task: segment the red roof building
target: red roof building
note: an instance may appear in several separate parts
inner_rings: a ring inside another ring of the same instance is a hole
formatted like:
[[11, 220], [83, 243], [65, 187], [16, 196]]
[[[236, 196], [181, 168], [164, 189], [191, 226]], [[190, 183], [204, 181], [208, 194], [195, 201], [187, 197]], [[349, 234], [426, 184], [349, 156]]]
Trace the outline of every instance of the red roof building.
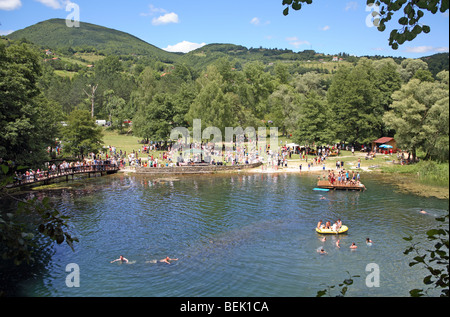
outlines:
[[395, 139], [391, 137], [383, 137], [379, 139], [372, 142], [372, 151], [374, 150], [375, 146], [379, 149], [381, 145], [385, 145], [392, 146], [392, 149], [394, 153], [397, 151], [397, 147]]

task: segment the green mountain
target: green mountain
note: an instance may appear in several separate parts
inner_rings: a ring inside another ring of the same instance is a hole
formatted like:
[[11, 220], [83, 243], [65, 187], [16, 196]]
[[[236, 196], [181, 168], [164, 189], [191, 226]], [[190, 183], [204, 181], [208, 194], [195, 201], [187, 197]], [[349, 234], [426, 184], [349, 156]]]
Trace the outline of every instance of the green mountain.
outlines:
[[165, 51], [134, 36], [127, 33], [104, 27], [88, 23], [80, 22], [80, 27], [67, 27], [64, 19], [50, 19], [11, 33], [7, 37], [13, 40], [18, 40], [25, 39], [35, 44], [46, 48], [57, 49], [83, 47], [92, 47], [101, 52], [107, 55], [129, 55], [133, 54], [150, 56], [164, 62], [172, 62], [177, 60], [180, 56], [176, 54]]
[[430, 71], [434, 76], [438, 73], [443, 70], [449, 70], [449, 54], [448, 52], [446, 53], [438, 53], [430, 56], [424, 57], [421, 58], [421, 60], [425, 61], [428, 65]]

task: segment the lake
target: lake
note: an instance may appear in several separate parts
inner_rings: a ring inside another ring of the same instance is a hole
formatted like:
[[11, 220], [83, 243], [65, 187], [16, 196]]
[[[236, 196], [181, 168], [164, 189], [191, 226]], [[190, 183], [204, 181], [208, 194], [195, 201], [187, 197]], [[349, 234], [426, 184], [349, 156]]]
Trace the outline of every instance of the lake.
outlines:
[[[426, 273], [418, 266], [408, 267], [413, 258], [402, 253], [410, 244], [401, 238], [408, 236], [425, 237], [426, 230], [437, 227], [435, 217], [447, 214], [448, 200], [424, 198], [396, 191], [395, 187], [380, 182], [366, 173], [362, 180], [368, 190], [364, 192], [342, 191], [314, 192], [317, 175], [276, 174], [241, 174], [181, 176], [162, 178], [123, 174], [71, 182], [63, 186], [71, 186], [58, 192], [51, 197], [59, 210], [70, 217], [70, 230], [81, 241], [75, 244], [75, 253], [66, 245], [50, 245], [47, 250], [48, 259], [37, 275], [21, 284], [20, 293], [25, 296], [104, 297], [310, 297], [326, 287], [340, 283], [350, 275], [360, 275], [350, 287], [347, 296], [409, 296], [409, 290], [423, 286], [422, 280]], [[318, 221], [336, 221], [339, 217], [349, 228], [348, 235], [328, 236], [325, 242], [314, 229]], [[75, 263], [79, 269], [79, 287], [68, 287], [66, 283], [66, 265]], [[367, 264], [375, 263], [379, 269], [379, 287], [368, 287], [365, 280], [371, 272], [366, 270]], [[129, 263], [109, 263], [121, 255], [129, 259]], [[179, 259], [169, 264], [157, 262], [167, 256]], [[375, 243], [368, 247], [364, 240], [368, 237]], [[355, 251], [348, 248], [353, 241], [358, 247]], [[323, 246], [326, 256], [316, 252]], [[336, 247], [336, 239], [340, 239], [340, 248]], [[421, 208], [427, 211], [426, 215], [419, 213]]]

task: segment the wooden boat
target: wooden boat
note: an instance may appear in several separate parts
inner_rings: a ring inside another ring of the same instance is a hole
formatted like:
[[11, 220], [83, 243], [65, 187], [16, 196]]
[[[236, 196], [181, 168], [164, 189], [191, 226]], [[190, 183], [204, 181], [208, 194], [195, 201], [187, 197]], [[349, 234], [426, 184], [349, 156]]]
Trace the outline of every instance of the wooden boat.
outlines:
[[317, 186], [318, 188], [334, 190], [353, 190], [362, 191], [366, 190], [366, 187], [362, 184], [361, 183], [357, 184], [341, 184], [335, 183], [331, 184], [328, 180], [319, 180]]
[[343, 224], [339, 231], [337, 231], [330, 229], [322, 229], [316, 228], [316, 232], [322, 234], [343, 234], [348, 232], [348, 227], [344, 225]]

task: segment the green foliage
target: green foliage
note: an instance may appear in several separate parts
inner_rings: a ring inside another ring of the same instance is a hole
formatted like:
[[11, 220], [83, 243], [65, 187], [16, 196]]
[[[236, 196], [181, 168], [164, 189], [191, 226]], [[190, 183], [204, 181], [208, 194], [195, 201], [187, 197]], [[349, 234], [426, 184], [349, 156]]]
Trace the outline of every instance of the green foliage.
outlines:
[[449, 53], [439, 53], [431, 56], [423, 57], [422, 60], [428, 64], [428, 68], [431, 73], [432, 73], [435, 78], [437, 74], [443, 70], [445, 70], [449, 71]]
[[373, 79], [374, 69], [368, 61], [360, 61], [356, 67], [352, 68], [340, 68], [334, 77], [328, 93], [328, 102], [332, 116], [330, 123], [330, 128], [335, 132], [337, 141], [345, 141], [352, 143], [366, 144], [376, 139], [379, 134], [378, 129], [381, 123], [380, 114], [374, 113], [374, 101], [377, 91]]
[[347, 270], [347, 273], [349, 277], [346, 279], [341, 283], [337, 285], [327, 286], [327, 288], [323, 290], [318, 291], [316, 295], [316, 297], [323, 297], [327, 294], [330, 298], [332, 295], [332, 290], [336, 288], [336, 289], [340, 288], [339, 291], [338, 295], [335, 296], [338, 297], [343, 297], [347, 294], [348, 288], [349, 286], [353, 285], [354, 281], [354, 278], [358, 278], [361, 276], [357, 275], [353, 275], [353, 277]]
[[102, 147], [102, 133], [101, 128], [96, 126], [95, 119], [91, 117], [91, 113], [86, 110], [76, 110], [72, 112], [67, 121], [67, 126], [63, 128], [62, 132], [63, 148], [64, 153], [73, 155], [77, 157], [82, 158], [90, 153], [97, 153]]
[[12, 182], [14, 173], [24, 169], [24, 167], [14, 167], [11, 162], [0, 164], [1, 169], [0, 176], [0, 203], [4, 205], [4, 200], [8, 199], [17, 202], [17, 206], [15, 212], [11, 213], [0, 213], [0, 250], [3, 260], [11, 260], [17, 265], [34, 261], [33, 254], [33, 250], [38, 248], [37, 236], [44, 236], [59, 244], [65, 243], [74, 251], [74, 242], [78, 242], [77, 238], [72, 236], [68, 229], [68, 217], [63, 215], [53, 207], [48, 197], [46, 197], [41, 200], [37, 198], [22, 200], [10, 195], [7, 190], [6, 186]]
[[445, 187], [449, 186], [449, 163], [438, 163], [433, 161], [429, 161], [421, 160], [418, 164], [404, 165], [396, 165], [388, 167], [382, 167], [383, 172], [415, 175], [418, 182], [427, 185]]
[[41, 74], [41, 69], [37, 54], [30, 46], [26, 44], [5, 46], [0, 43], [0, 157], [5, 161], [12, 160], [18, 165], [35, 165], [45, 160], [48, 156], [46, 152], [47, 147], [53, 145], [58, 129], [59, 110], [57, 105], [46, 100], [41, 93], [37, 83]]
[[[378, 30], [382, 32], [386, 30], [386, 25], [392, 18], [395, 13], [402, 10], [404, 15], [397, 21], [400, 28], [392, 30], [389, 37], [389, 45], [395, 50], [407, 41], [413, 41], [419, 34], [423, 33], [428, 34], [431, 30], [430, 26], [420, 23], [425, 14], [436, 14], [438, 11], [443, 13], [449, 10], [449, 0], [367, 0], [367, 6], [371, 6], [375, 5], [379, 7], [380, 11], [376, 18], [376, 25]], [[289, 9], [301, 10], [303, 4], [311, 4], [313, 0], [283, 0], [282, 4], [287, 7], [282, 11], [285, 16], [289, 14]]]
[[[449, 234], [448, 223], [449, 213], [443, 217], [437, 218], [435, 220], [441, 223], [440, 227], [426, 232], [426, 238], [430, 243], [434, 243], [434, 248], [423, 251], [418, 248], [419, 243], [415, 243], [403, 252], [406, 256], [413, 252], [415, 255], [412, 262], [409, 263], [410, 266], [421, 265], [430, 273], [423, 278], [423, 284], [429, 288], [425, 289], [414, 289], [409, 292], [412, 297], [419, 297], [423, 296], [434, 289], [439, 292], [440, 297], [449, 297]], [[403, 239], [409, 241], [413, 241], [413, 237], [407, 237]]]
[[449, 113], [448, 104], [449, 100], [448, 81], [444, 82], [448, 76], [448, 71], [447, 75], [443, 74], [440, 76], [441, 80], [436, 82], [423, 81], [413, 78], [398, 91], [393, 94], [393, 102], [390, 107], [392, 109], [384, 114], [384, 119], [388, 127], [396, 131], [395, 137], [400, 147], [411, 152], [414, 159], [416, 156], [416, 151], [420, 149], [426, 152], [426, 158], [431, 158], [443, 161], [448, 161], [449, 155], [448, 136], [449, 132], [448, 127]]

